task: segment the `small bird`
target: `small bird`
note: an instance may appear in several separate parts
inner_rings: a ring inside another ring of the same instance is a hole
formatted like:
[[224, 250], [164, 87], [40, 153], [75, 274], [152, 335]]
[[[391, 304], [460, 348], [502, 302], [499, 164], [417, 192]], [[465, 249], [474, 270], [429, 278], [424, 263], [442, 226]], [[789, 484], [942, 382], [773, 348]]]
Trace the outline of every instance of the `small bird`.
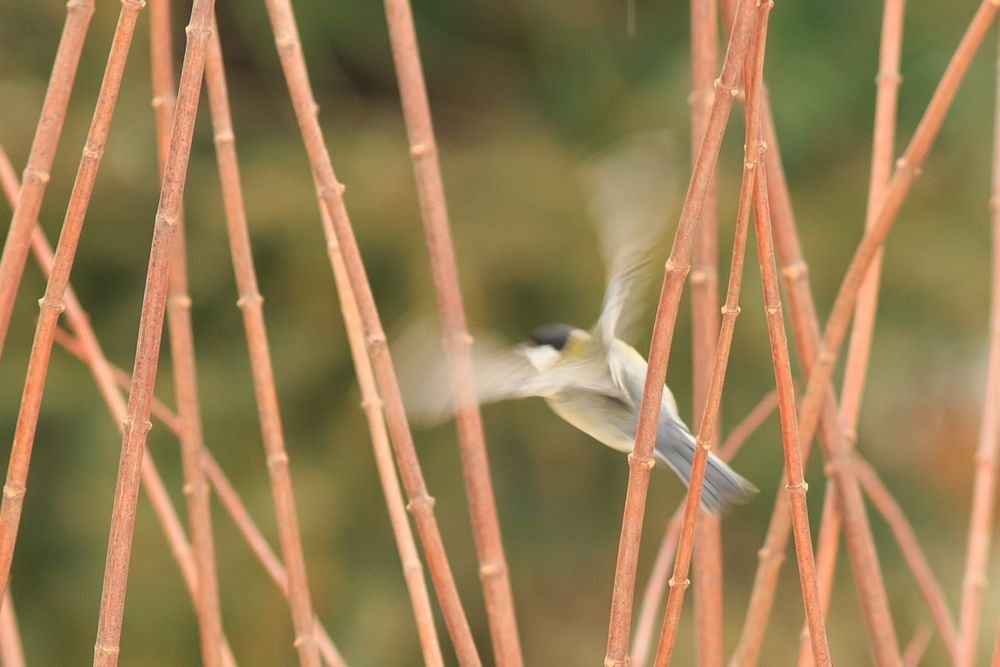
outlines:
[[[621, 337], [635, 324], [642, 288], [652, 276], [648, 266], [662, 233], [674, 189], [671, 145], [665, 133], [646, 133], [628, 141], [581, 169], [582, 180], [601, 240], [609, 276], [599, 320], [589, 331], [567, 324], [547, 324], [533, 331], [528, 343], [506, 348], [480, 336], [473, 348], [476, 400], [482, 404], [515, 398], [540, 397], [564, 420], [613, 450], [632, 452], [647, 369], [646, 359]], [[399, 346], [400, 372], [409, 413], [420, 422], [438, 421], [454, 412], [445, 365], [433, 351], [429, 332], [410, 333]], [[687, 484], [691, 476], [696, 441], [680, 417], [672, 392], [664, 386], [654, 452], [656, 461], [669, 467]], [[758, 490], [713, 453], [709, 453], [701, 499], [701, 507], [715, 515], [750, 500]]]

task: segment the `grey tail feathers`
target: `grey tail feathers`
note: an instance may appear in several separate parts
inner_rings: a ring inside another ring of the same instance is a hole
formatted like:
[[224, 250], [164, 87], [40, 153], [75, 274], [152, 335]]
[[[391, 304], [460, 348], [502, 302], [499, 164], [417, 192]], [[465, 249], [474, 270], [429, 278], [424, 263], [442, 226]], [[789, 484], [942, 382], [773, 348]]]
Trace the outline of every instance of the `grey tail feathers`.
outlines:
[[[719, 457], [710, 452], [705, 472], [701, 500], [701, 507], [710, 513], [718, 515], [723, 514], [733, 505], [747, 503], [759, 492], [756, 487], [737, 473]], [[655, 453], [658, 460], [670, 467], [682, 480], [687, 485], [690, 479], [695, 449], [695, 438], [681, 425], [674, 421], [665, 424], [662, 419], [657, 434]]]

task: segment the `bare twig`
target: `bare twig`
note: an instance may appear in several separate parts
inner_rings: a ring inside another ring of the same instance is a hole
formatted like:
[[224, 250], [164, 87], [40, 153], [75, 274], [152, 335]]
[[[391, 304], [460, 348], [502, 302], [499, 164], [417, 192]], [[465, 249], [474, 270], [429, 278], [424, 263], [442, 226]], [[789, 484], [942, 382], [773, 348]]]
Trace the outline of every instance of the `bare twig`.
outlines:
[[628, 661], [627, 655], [638, 554], [650, 474], [654, 463], [652, 454], [675, 324], [685, 278], [689, 270], [694, 231], [700, 216], [709, 184], [714, 173], [724, 131], [736, 91], [736, 85], [747, 49], [752, 27], [752, 0], [743, 0], [728, 46], [705, 134], [698, 153], [670, 255], [665, 265], [665, 274], [654, 325], [642, 402], [634, 449], [629, 456], [629, 477], [613, 587], [605, 667], [624, 667]]
[[495, 659], [498, 667], [519, 667], [523, 664], [507, 564], [503, 548], [479, 406], [476, 398], [470, 351], [472, 340], [469, 335], [462, 301], [438, 152], [410, 4], [409, 0], [385, 0], [388, 28], [407, 130], [440, 316], [443, 323], [444, 345], [448, 359], [465, 483]]
[[856, 455], [858, 473], [865, 492], [889, 526], [899, 546], [900, 550], [916, 581], [922, 596], [926, 602], [949, 655], [954, 660], [958, 643], [958, 634], [944, 594], [934, 574], [904, 513], [876, 473], [872, 466]]
[[313, 633], [313, 614], [285, 441], [274, 377], [271, 356], [262, 306], [263, 298], [259, 291], [246, 220], [220, 42], [217, 34], [210, 39], [206, 67], [206, 79], [225, 207], [227, 229], [239, 296], [236, 303], [242, 314], [264, 447], [271, 484], [282, 554], [288, 573], [289, 598], [295, 634], [294, 642], [303, 665], [318, 664], [319, 657]]
[[[905, 0], [886, 0], [884, 8], [878, 73], [876, 77], [877, 91], [870, 180], [866, 216], [866, 229], [872, 224], [892, 172], [896, 126], [896, 113], [901, 76], [899, 70]], [[840, 408], [841, 431], [848, 434], [846, 446], [855, 445], [858, 420], [872, 342], [877, 306], [882, 253], [880, 248], [865, 278], [858, 298], [847, 358]], [[835, 487], [830, 487], [824, 502], [818, 552], [818, 564], [820, 591], [824, 611], [828, 608], [833, 582], [839, 542], [840, 519]], [[800, 651], [799, 666], [809, 666], [808, 629], [804, 626]]]
[[[39, 302], [40, 310], [12, 446], [0, 514], [0, 592], [7, 589], [24, 498], [31, 455], [51, 352], [53, 335], [60, 314], [65, 307], [64, 297], [76, 251], [107, 136], [138, 14], [142, 6], [141, 0], [128, 0], [123, 3], [96, 106], [64, 221], [52, 271], [43, 297]], [[27, 198], [41, 195], [37, 183]], [[26, 223], [29, 231], [35, 225], [33, 216]], [[28, 176], [29, 180], [39, 178], [38, 174], [32, 171]]]
[[989, 332], [990, 347], [979, 439], [975, 462], [976, 468], [971, 509], [959, 628], [958, 658], [955, 664], [959, 667], [971, 667], [975, 662], [992, 532], [997, 470], [997, 450], [1000, 445], [1000, 91], [997, 95], [993, 162], [992, 195], [990, 201], [992, 224], [992, 291]]
[[381, 322], [343, 199], [344, 186], [337, 181], [316, 114], [317, 107], [311, 89], [290, 0], [265, 0], [290, 94], [309, 159], [318, 195], [331, 223], [325, 229], [328, 244], [338, 242], [363, 324], [365, 339], [384, 409], [402, 480], [409, 501], [408, 508], [414, 519], [447, 628], [462, 667], [478, 667], [481, 663], [448, 561], [433, 509], [434, 500], [429, 494], [420, 467]]
[[[657, 553], [642, 599], [631, 651], [631, 663], [637, 665], [645, 665], [651, 644], [653, 628], [666, 585], [670, 565], [679, 539], [684, 506], [682, 503], [672, 515]], [[741, 448], [746, 441], [777, 407], [777, 397], [775, 392], [771, 391], [759, 402], [729, 434], [718, 452], [719, 458], [728, 462]], [[703, 514], [699, 520], [705, 519]]]
[[[717, 186], [714, 178], [709, 186], [695, 237], [690, 278], [692, 316], [693, 420], [697, 421], [704, 411], [719, 327]], [[720, 518], [703, 511], [697, 525], [694, 577], [694, 598], [697, 664], [701, 667], [722, 667], [724, 662], [723, 643], [723, 572]], [[691, 116], [692, 156], [696, 153], [704, 135], [714, 96], [713, 83], [718, 67], [717, 4], [715, 0], [691, 0], [691, 51], [692, 89], [690, 97]], [[715, 427], [712, 447], [718, 446], [719, 429]]]
[[[222, 626], [208, 485], [200, 461], [204, 446], [197, 380], [194, 341], [191, 318], [183, 215], [179, 214], [169, 273], [167, 309], [170, 345], [176, 397], [182, 428], [180, 436], [185, 495], [187, 499], [188, 519], [199, 585], [196, 609], [199, 625], [202, 657], [205, 667], [213, 667], [221, 663], [220, 641]], [[170, 0], [152, 0], [150, 11], [152, 81], [160, 175], [164, 175], [168, 153], [174, 105], [174, 78]]]
[[735, 321], [740, 311], [739, 302], [755, 180], [762, 147], [759, 134], [759, 96], [766, 42], [766, 34], [771, 2], [760, 3], [757, 14], [753, 54], [745, 59], [744, 72], [747, 94], [747, 119], [744, 163], [726, 300], [722, 310], [722, 318], [709, 388], [698, 432], [682, 526], [673, 573], [668, 583], [670, 590], [667, 601], [663, 627], [654, 661], [655, 667], [666, 667], [671, 661], [685, 590], [689, 584], [688, 573], [706, 466], [715, 428], [719, 421], [722, 393], [735, 325]]
[[0, 259], [0, 356], [3, 350], [6, 336], [29, 249], [31, 230], [35, 227], [52, 167], [90, 21], [94, 12], [94, 0], [71, 0], [67, 5], [67, 14], [38, 123], [26, 167], [23, 173], [24, 187], [14, 207], [13, 215]]
[[214, 0], [195, 0], [187, 30], [187, 45], [174, 114], [174, 120], [153, 234], [151, 253], [140, 320], [132, 388], [129, 398], [127, 415], [123, 427], [123, 441], [114, 501], [94, 660], [95, 667], [111, 667], [117, 665], [134, 525], [140, 470], [149, 428], [150, 404], [156, 375], [162, 331], [171, 246], [181, 205], [202, 79], [207, 42], [211, 32]]
[[14, 607], [9, 589], [5, 594], [2, 607], [0, 611], [0, 666], [5, 667], [25, 667], [26, 663]]

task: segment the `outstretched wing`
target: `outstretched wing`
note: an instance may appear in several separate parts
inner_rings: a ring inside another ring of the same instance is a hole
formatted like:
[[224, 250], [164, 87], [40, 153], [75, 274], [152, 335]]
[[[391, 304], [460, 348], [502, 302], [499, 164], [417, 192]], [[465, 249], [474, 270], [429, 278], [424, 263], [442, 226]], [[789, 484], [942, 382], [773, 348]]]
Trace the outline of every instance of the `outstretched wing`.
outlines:
[[607, 272], [607, 284], [601, 313], [594, 332], [595, 343], [607, 345], [613, 338], [626, 338], [642, 313], [643, 293], [655, 275], [652, 263], [664, 234], [671, 206], [675, 200], [677, 181], [675, 152], [669, 136], [665, 131], [637, 134], [597, 156], [580, 168], [580, 179], [589, 198], [589, 209], [600, 239]]
[[[607, 367], [600, 358], [582, 359], [578, 361], [560, 361], [540, 370], [529, 358], [530, 354], [546, 352], [547, 348], [532, 348], [528, 346], [505, 346], [488, 336], [476, 337], [472, 350], [476, 399], [481, 405], [505, 400], [538, 396], [543, 397], [570, 387], [611, 394], [618, 392], [607, 372]], [[434, 424], [453, 416], [455, 408], [446, 358], [442, 350], [441, 339], [429, 327], [413, 327], [392, 347], [407, 413], [415, 423]]]

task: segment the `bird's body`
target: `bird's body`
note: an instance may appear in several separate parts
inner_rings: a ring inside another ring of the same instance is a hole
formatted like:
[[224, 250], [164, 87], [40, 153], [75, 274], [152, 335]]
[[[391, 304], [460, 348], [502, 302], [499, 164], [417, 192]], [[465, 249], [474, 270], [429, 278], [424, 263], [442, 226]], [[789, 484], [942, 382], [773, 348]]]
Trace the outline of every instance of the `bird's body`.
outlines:
[[[551, 409], [564, 420], [608, 447], [626, 453], [633, 450], [647, 367], [646, 361], [634, 348], [618, 338], [611, 338], [605, 355], [600, 353], [602, 345], [588, 332], [565, 325], [547, 325], [534, 335], [535, 347], [523, 349], [526, 356], [541, 375], [560, 372], [560, 365], [571, 368], [570, 373], [586, 373], [587, 379], [583, 387], [570, 383], [539, 393]], [[669, 466], [686, 484], [690, 478], [696, 444], [695, 439], [679, 415], [676, 402], [669, 388], [664, 385], [654, 452], [658, 464]], [[745, 503], [757, 492], [756, 488], [740, 476], [718, 457], [710, 452], [703, 487], [702, 506], [716, 514], [731, 505]], [[588, 363], [595, 352], [608, 363]]]

